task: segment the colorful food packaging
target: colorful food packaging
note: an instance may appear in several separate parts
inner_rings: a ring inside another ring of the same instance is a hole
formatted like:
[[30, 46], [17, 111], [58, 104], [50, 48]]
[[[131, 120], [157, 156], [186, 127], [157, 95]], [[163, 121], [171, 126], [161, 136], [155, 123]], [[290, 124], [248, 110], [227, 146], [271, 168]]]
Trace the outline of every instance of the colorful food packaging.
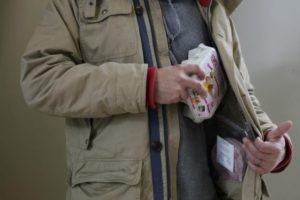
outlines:
[[[197, 64], [202, 70], [205, 74], [205, 79], [200, 82], [207, 93], [207, 97], [203, 98], [196, 92], [190, 89], [188, 92], [189, 93], [189, 97], [185, 102], [188, 106], [184, 108], [184, 115], [192, 119], [194, 122], [199, 123], [206, 119], [211, 118], [219, 105], [225, 93], [227, 88], [227, 84], [226, 79], [224, 75], [222, 67], [219, 61], [217, 52], [214, 48], [203, 45], [205, 44], [200, 44], [197, 48], [190, 50], [188, 56], [188, 60], [183, 61], [182, 64]], [[197, 75], [194, 75], [193, 78], [198, 79]]]

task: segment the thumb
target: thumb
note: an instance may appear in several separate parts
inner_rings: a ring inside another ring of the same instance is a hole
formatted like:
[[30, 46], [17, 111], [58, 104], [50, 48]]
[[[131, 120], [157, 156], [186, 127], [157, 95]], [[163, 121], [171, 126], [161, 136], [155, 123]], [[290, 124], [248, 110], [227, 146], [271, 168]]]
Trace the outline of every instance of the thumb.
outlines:
[[291, 129], [293, 125], [292, 121], [287, 121], [280, 123], [277, 128], [267, 133], [267, 140], [277, 139], [281, 137]]

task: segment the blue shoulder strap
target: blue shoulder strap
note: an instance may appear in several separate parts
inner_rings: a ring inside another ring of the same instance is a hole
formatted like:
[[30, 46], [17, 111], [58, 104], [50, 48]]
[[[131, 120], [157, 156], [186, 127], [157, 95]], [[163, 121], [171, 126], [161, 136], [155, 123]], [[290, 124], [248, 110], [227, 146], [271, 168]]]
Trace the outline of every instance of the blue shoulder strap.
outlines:
[[[151, 164], [152, 174], [153, 192], [154, 200], [163, 200], [163, 190], [162, 169], [161, 150], [162, 146], [161, 146], [159, 129], [158, 110], [150, 108], [148, 110], [149, 132], [150, 150]], [[149, 64], [147, 66], [153, 66], [153, 62], [149, 40], [145, 23], [143, 16], [143, 9], [141, 5], [139, 0], [134, 0], [134, 4], [136, 12], [142, 44], [144, 57], [144, 62]]]

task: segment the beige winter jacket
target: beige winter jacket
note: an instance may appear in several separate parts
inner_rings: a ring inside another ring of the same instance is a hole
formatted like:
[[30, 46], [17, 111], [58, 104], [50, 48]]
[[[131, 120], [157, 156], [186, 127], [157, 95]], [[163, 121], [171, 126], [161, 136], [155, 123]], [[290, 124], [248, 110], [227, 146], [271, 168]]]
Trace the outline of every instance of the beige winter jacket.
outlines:
[[[138, 24], [132, 0], [52, 0], [49, 5], [28, 46], [22, 60], [21, 83], [25, 99], [28, 105], [40, 111], [66, 119], [67, 158], [69, 177], [67, 198], [74, 200], [132, 200], [137, 199], [148, 200], [153, 199], [149, 146], [148, 119], [146, 103], [146, 79], [148, 65], [143, 62], [143, 53]], [[256, 134], [261, 137], [264, 131], [276, 127], [262, 110], [253, 90], [245, 63], [242, 56], [237, 35], [230, 16], [241, 0], [214, 0], [209, 7], [199, 7], [208, 24], [211, 35], [218, 49], [231, 87], [238, 104], [242, 111], [246, 120], [250, 122]], [[163, 147], [161, 152], [163, 175], [163, 186], [164, 198], [167, 199], [167, 187], [171, 188], [171, 199], [176, 200], [176, 171], [179, 142], [179, 134], [177, 105], [166, 105], [167, 123], [162, 123], [162, 109], [159, 105], [160, 133], [164, 132], [164, 125], [168, 126], [169, 130], [168, 135], [160, 134]], [[151, 41], [156, 45], [151, 46], [156, 53], [156, 64], [161, 67], [170, 65], [167, 40], [158, 0], [149, 1], [150, 9], [147, 13], [145, 7], [143, 14]], [[243, 183], [226, 182], [222, 190], [226, 192], [222, 199], [231, 199], [254, 200], [266, 199], [268, 194], [260, 176], [247, 168]], [[170, 175], [170, 183], [167, 182], [167, 170]], [[168, 143], [168, 149], [165, 148], [165, 138]], [[154, 25], [151, 29], [150, 23]]]

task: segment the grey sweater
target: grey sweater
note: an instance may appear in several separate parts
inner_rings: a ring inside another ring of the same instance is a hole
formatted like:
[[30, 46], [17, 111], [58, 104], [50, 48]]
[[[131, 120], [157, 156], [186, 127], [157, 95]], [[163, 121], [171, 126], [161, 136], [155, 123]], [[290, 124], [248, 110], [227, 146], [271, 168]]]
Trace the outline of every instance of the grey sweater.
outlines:
[[[194, 123], [183, 115], [183, 104], [179, 103], [179, 116], [181, 140], [180, 139], [178, 170], [178, 198], [181, 200], [213, 200], [218, 199], [216, 193], [214, 185], [210, 175], [207, 154], [205, 133], [203, 130], [203, 125]], [[160, 0], [161, 9], [163, 14], [165, 26], [169, 43], [169, 51], [172, 64], [178, 64], [187, 59], [188, 57], [188, 51], [196, 47], [201, 43], [208, 45], [210, 45], [210, 41], [207, 28], [196, 2], [196, 0]]]

